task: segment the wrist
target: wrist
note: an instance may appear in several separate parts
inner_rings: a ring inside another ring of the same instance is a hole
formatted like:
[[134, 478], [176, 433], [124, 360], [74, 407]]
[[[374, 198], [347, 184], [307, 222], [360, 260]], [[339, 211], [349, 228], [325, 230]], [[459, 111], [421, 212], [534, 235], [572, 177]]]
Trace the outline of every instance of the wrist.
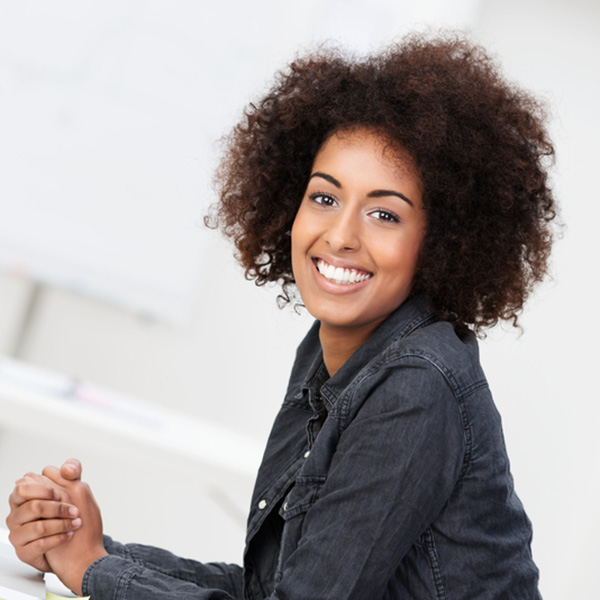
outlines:
[[56, 573], [64, 585], [68, 587], [71, 591], [79, 596], [82, 594], [82, 584], [84, 576], [89, 567], [97, 560], [102, 557], [108, 555], [105, 549], [101, 548], [94, 552], [88, 553], [75, 561], [71, 561], [65, 569], [60, 573]]

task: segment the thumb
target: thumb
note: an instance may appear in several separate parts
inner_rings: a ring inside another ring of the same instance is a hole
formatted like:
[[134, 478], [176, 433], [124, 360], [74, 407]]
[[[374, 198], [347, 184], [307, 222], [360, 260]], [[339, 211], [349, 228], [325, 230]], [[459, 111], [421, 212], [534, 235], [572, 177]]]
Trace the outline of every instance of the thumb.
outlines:
[[81, 463], [78, 459], [70, 458], [65, 461], [61, 467], [60, 472], [61, 476], [65, 479], [73, 481], [81, 479], [82, 469]]

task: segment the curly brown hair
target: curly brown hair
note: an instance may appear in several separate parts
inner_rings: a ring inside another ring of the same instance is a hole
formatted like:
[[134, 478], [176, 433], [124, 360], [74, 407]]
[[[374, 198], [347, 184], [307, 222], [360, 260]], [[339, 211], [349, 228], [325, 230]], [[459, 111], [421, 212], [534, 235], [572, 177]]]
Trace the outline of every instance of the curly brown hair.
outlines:
[[540, 104], [530, 95], [503, 79], [496, 64], [482, 48], [453, 33], [434, 36], [414, 35], [376, 55], [355, 59], [334, 50], [324, 50], [297, 60], [277, 75], [276, 83], [261, 101], [249, 105], [242, 120], [226, 140], [226, 150], [215, 178], [220, 200], [206, 222], [222, 229], [235, 243], [238, 258], [248, 277], [259, 285], [274, 281], [282, 284], [284, 303], [291, 299], [294, 280], [291, 265], [290, 230], [305, 190], [316, 153], [333, 132], [358, 126], [372, 129], [411, 153], [423, 185], [423, 201], [427, 214], [427, 228], [411, 293], [428, 297], [441, 318], [454, 322], [460, 330], [470, 324], [476, 331], [506, 319], [515, 323], [532, 286], [547, 273], [556, 209], [546, 172], [555, 152], [544, 126], [545, 114]]

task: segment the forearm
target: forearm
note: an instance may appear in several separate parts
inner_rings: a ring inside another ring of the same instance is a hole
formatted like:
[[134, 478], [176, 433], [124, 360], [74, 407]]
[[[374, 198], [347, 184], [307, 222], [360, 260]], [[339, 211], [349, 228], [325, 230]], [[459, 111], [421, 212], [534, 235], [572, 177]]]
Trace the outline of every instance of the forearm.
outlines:
[[141, 544], [122, 544], [113, 540], [108, 536], [104, 536], [104, 545], [108, 553], [149, 569], [183, 581], [187, 581], [206, 588], [213, 588], [227, 592], [233, 597], [243, 597], [243, 583], [242, 570], [239, 565], [222, 563], [203, 563], [193, 560], [179, 557], [168, 551], [163, 549]]
[[[241, 569], [237, 567], [238, 577], [224, 571], [218, 576], [219, 566], [196, 563], [207, 576], [205, 581], [196, 582], [178, 577], [174, 569], [172, 575], [167, 575], [155, 569], [145, 567], [134, 559], [128, 559], [121, 556], [109, 554], [93, 563], [86, 572], [82, 584], [82, 593], [90, 596], [97, 600], [244, 600]], [[212, 582], [228, 583], [225, 587], [214, 587]], [[189, 574], [188, 569], [182, 569], [180, 573]], [[195, 562], [178, 559], [188, 563]]]

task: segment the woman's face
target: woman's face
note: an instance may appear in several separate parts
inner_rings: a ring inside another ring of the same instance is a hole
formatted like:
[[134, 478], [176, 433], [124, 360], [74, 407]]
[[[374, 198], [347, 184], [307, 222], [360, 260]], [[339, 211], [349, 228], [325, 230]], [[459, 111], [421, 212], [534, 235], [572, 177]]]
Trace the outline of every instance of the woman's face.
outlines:
[[421, 182], [408, 155], [392, 149], [384, 138], [367, 129], [357, 129], [334, 134], [322, 146], [315, 158], [309, 182], [292, 228], [292, 268], [299, 291], [308, 310], [323, 326], [371, 332], [406, 299], [410, 291], [419, 251], [425, 232], [426, 218], [422, 203]]

